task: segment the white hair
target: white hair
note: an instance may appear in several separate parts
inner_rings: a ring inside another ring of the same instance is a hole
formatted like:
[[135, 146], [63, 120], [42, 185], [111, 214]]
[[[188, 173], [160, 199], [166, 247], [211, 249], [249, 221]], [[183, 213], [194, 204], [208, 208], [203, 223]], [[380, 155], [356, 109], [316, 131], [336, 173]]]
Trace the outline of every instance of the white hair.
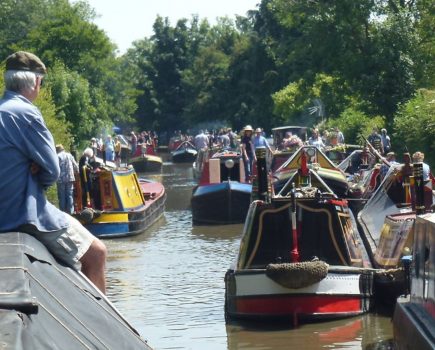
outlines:
[[36, 82], [36, 78], [44, 75], [28, 71], [16, 70], [7, 70], [4, 74], [5, 85], [6, 89], [12, 91], [20, 93], [33, 90], [35, 86]]
[[86, 148], [83, 153], [85, 155], [90, 158], [93, 157], [93, 150], [90, 148]]

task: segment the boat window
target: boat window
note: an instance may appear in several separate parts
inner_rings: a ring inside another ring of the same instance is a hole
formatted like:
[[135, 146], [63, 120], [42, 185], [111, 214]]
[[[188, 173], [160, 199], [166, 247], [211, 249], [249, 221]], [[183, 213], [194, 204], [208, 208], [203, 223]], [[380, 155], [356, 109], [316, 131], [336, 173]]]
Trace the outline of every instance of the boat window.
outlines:
[[239, 161], [235, 159], [234, 160], [234, 165], [232, 168], [228, 168], [225, 164], [225, 162], [221, 162], [220, 166], [221, 176], [221, 181], [225, 181], [229, 179], [233, 181], [240, 181], [240, 174]]

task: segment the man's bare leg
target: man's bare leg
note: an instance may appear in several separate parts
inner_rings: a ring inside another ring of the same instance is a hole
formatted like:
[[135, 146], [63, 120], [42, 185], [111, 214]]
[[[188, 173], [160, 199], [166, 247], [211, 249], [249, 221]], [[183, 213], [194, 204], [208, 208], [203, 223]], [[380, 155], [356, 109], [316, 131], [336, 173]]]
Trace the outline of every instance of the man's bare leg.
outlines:
[[96, 238], [94, 239], [89, 248], [80, 260], [82, 267], [81, 269], [84, 274], [99, 288], [101, 292], [106, 293], [105, 267], [106, 261], [107, 251], [106, 247], [103, 242]]

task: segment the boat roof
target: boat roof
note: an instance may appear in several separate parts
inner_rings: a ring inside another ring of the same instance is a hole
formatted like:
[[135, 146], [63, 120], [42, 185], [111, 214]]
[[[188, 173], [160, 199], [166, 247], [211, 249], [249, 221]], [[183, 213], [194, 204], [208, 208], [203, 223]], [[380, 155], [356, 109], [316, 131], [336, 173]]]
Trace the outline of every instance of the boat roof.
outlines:
[[[299, 169], [301, 162], [301, 157], [304, 152], [308, 153], [311, 158], [311, 154], [313, 154], [312, 157], [315, 161], [321, 168], [326, 169], [334, 170], [340, 172], [339, 168], [317, 147], [310, 145], [306, 145], [301, 147], [277, 170], [277, 172], [285, 169], [287, 170], [294, 169]], [[313, 163], [311, 161], [308, 163]]]
[[308, 127], [302, 126], [282, 126], [280, 127], [272, 128], [272, 131], [279, 131], [291, 129], [308, 129]]
[[0, 341], [8, 349], [78, 349], [86, 348], [99, 349], [151, 349], [132, 326], [127, 322], [108, 299], [82, 274], [57, 262], [42, 244], [32, 236], [19, 232], [0, 233]]

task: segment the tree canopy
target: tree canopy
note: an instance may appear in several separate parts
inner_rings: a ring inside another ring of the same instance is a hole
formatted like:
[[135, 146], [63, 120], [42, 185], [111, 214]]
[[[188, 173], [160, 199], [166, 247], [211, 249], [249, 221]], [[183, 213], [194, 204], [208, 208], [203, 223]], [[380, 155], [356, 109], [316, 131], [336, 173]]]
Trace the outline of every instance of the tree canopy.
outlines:
[[157, 16], [154, 23], [154, 34], [135, 42], [125, 55], [119, 56], [114, 45], [103, 31], [94, 24], [95, 12], [86, 1], [50, 0], [3, 0], [0, 4], [0, 54], [4, 57], [16, 50], [29, 50], [40, 56], [49, 67], [47, 96], [57, 120], [63, 120], [70, 136], [79, 141], [110, 130], [113, 125], [128, 129], [152, 129], [162, 133], [189, 129], [193, 132], [201, 125], [225, 124], [238, 130], [248, 123], [268, 129], [287, 124], [338, 126], [348, 134], [346, 139], [355, 143], [373, 125], [388, 128], [393, 136], [405, 140], [408, 148], [423, 150], [434, 149], [429, 137], [423, 137], [423, 131], [435, 122], [431, 99], [435, 82], [435, 42], [433, 30], [435, 21], [435, 3], [429, 0], [345, 0], [341, 1], [263, 0], [244, 16], [233, 19], [221, 18], [214, 25], [196, 16], [181, 19], [172, 25], [168, 18]]

